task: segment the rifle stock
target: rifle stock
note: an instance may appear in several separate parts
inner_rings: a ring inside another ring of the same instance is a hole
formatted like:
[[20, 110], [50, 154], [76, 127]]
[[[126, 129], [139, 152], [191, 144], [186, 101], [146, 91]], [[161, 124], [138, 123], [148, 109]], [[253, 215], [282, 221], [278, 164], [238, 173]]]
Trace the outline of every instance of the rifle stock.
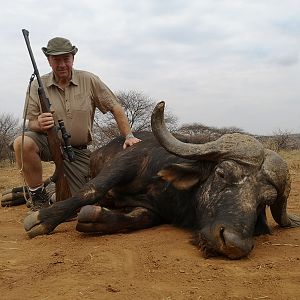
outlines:
[[[56, 193], [56, 201], [60, 201], [71, 197], [71, 193], [70, 188], [65, 175], [63, 161], [64, 160], [62, 147], [61, 142], [57, 133], [57, 125], [48, 130], [47, 131], [47, 137], [49, 146], [53, 161], [55, 164], [55, 169], [54, 174], [49, 178], [55, 183]], [[43, 85], [31, 48], [29, 38], [29, 33], [26, 29], [22, 29], [22, 31], [27, 47], [30, 56], [34, 71], [34, 75], [36, 76], [38, 83], [38, 93], [40, 101], [41, 107], [42, 112], [51, 112], [50, 107], [50, 102], [46, 95]]]

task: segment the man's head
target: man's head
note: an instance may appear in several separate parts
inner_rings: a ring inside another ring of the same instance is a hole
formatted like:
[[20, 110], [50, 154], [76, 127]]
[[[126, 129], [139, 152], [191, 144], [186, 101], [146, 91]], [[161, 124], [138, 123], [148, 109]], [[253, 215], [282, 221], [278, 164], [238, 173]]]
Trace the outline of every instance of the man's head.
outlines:
[[47, 56], [49, 63], [54, 73], [56, 80], [61, 81], [70, 80], [72, 75], [72, 69], [73, 65], [74, 57], [78, 50], [76, 46], [73, 46], [69, 40], [61, 37], [56, 37], [48, 41], [47, 47], [42, 48], [43, 53]]

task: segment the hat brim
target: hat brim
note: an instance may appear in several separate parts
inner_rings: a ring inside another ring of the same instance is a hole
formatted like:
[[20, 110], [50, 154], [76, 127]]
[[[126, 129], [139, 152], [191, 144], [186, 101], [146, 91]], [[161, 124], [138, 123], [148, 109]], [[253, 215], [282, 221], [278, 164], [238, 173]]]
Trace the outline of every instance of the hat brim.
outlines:
[[69, 54], [70, 53], [74, 55], [77, 53], [78, 49], [76, 46], [75, 47], [74, 45], [70, 51], [48, 51], [47, 47], [42, 47], [42, 50], [43, 52], [47, 57], [51, 55], [52, 56], [56, 56], [65, 54]]

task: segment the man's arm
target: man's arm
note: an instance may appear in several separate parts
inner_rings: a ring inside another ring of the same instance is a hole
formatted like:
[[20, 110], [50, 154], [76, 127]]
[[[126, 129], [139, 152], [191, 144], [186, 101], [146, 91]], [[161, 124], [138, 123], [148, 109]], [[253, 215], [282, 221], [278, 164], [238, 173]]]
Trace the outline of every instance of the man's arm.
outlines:
[[113, 115], [115, 119], [121, 135], [125, 137], [125, 141], [123, 145], [123, 149], [127, 149], [126, 148], [135, 144], [141, 141], [141, 140], [137, 138], [133, 135], [126, 115], [123, 108], [120, 104], [115, 104], [111, 110], [111, 112]]

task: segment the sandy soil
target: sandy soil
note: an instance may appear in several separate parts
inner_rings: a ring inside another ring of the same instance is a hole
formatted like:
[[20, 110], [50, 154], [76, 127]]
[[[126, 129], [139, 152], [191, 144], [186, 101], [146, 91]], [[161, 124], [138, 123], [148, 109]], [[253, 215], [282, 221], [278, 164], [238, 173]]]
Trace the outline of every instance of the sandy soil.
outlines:
[[[190, 242], [190, 232], [167, 225], [127, 234], [101, 236], [81, 234], [75, 231], [75, 221], [62, 224], [50, 235], [37, 237], [31, 240], [26, 236], [22, 223], [28, 209], [23, 206], [0, 208], [0, 299], [7, 299], [186, 299], [300, 299], [300, 228], [290, 229], [280, 229], [268, 214], [268, 218], [273, 234], [256, 238], [256, 246], [249, 257], [238, 261], [233, 261], [223, 258], [204, 259], [201, 254]], [[293, 180], [292, 190], [289, 200], [289, 211], [300, 215], [300, 160], [298, 155], [288, 157]], [[4, 166], [0, 170], [0, 191], [21, 183], [15, 167]]]

